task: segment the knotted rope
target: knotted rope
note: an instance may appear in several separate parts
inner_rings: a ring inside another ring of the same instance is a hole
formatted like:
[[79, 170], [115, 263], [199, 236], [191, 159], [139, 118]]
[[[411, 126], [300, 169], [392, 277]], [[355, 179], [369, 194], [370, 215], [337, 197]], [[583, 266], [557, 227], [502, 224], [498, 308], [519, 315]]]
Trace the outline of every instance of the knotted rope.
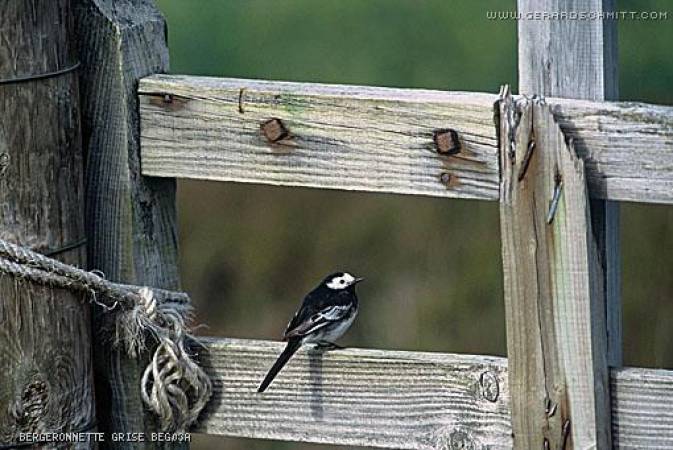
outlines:
[[116, 312], [113, 346], [122, 346], [130, 357], [136, 357], [147, 348], [147, 336], [153, 336], [158, 344], [151, 361], [142, 376], [141, 393], [145, 404], [158, 415], [163, 431], [185, 431], [196, 419], [212, 393], [212, 385], [206, 374], [194, 361], [188, 350], [190, 341], [199, 342], [187, 332], [186, 322], [191, 316], [192, 308], [187, 294], [159, 289], [114, 283], [93, 272], [89, 272], [61, 262], [0, 239], [0, 271], [21, 279], [47, 286], [67, 289], [88, 293], [91, 301], [99, 305], [107, 312]]

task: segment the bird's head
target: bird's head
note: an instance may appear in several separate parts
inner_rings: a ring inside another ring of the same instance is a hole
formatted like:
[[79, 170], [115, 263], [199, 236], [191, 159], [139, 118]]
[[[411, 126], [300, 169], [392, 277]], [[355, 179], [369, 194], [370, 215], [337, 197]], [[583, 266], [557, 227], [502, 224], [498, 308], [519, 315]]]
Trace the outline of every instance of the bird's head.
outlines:
[[334, 290], [341, 290], [346, 289], [353, 286], [359, 282], [364, 280], [364, 278], [359, 278], [354, 276], [347, 272], [336, 272], [326, 277], [323, 281], [323, 285], [329, 289]]

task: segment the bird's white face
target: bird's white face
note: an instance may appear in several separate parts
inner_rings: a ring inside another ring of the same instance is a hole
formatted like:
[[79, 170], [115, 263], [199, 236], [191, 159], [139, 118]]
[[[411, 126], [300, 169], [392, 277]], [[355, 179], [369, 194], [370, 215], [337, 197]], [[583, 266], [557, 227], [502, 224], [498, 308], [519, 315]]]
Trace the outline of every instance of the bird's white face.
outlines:
[[346, 273], [341, 274], [343, 275], [333, 277], [326, 285], [329, 288], [335, 290], [344, 289], [350, 286], [356, 282], [356, 278], [351, 275], [352, 274]]

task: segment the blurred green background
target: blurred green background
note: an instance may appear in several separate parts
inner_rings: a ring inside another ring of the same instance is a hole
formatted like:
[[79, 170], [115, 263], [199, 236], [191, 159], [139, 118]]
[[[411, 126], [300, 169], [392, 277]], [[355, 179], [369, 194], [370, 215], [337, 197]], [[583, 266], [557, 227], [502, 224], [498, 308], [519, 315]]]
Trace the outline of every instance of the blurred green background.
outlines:
[[[181, 265], [184, 288], [193, 296], [198, 312], [197, 321], [208, 326], [201, 334], [276, 340], [304, 294], [326, 273], [344, 268], [368, 279], [359, 289], [362, 307], [357, 323], [341, 343], [352, 346], [506, 355], [498, 213], [497, 203], [204, 182], [180, 181], [179, 190]], [[285, 80], [494, 92], [505, 82], [516, 86], [516, 22], [486, 20], [486, 10], [515, 9], [515, 1], [379, 0], [288, 0], [277, 2], [266, 0], [161, 0], [157, 3], [168, 19], [171, 69], [174, 73]], [[623, 204], [621, 216], [625, 364], [630, 365], [673, 368], [673, 207]], [[619, 22], [620, 98], [673, 105], [673, 55], [669, 46], [673, 39], [673, 7], [663, 1], [617, 1], [619, 11], [668, 11], [668, 20]], [[261, 449], [328, 448], [301, 444], [196, 436], [193, 448]]]

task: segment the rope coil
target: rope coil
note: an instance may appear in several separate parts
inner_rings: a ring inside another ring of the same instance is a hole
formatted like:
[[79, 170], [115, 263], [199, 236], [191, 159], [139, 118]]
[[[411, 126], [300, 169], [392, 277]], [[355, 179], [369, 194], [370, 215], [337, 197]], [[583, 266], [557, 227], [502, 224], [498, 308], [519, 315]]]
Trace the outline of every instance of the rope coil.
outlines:
[[195, 363], [189, 351], [189, 342], [199, 343], [188, 333], [186, 323], [191, 317], [192, 309], [188, 295], [184, 293], [110, 282], [98, 274], [80, 269], [0, 239], [0, 271], [21, 279], [46, 286], [68, 289], [88, 293], [90, 301], [102, 306], [106, 313], [115, 313], [113, 345], [122, 347], [130, 357], [136, 357], [148, 347], [148, 336], [153, 337], [158, 344], [142, 378], [141, 393], [144, 402], [159, 418], [163, 431], [176, 432], [186, 431], [206, 404], [212, 392], [212, 384], [202, 368]]

